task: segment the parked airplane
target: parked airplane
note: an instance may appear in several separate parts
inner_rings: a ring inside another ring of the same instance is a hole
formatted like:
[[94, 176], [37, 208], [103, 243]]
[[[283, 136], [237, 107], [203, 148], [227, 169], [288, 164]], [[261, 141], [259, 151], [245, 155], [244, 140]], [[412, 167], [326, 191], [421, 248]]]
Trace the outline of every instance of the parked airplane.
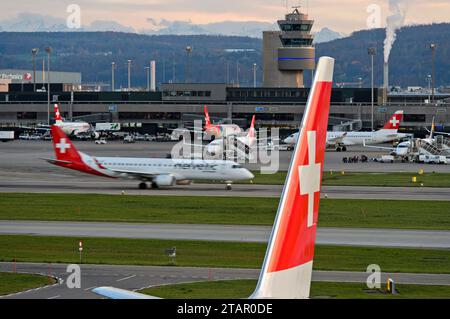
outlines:
[[204, 108], [205, 116], [205, 121], [206, 123], [204, 127], [204, 131], [207, 136], [214, 136], [215, 139], [225, 137], [232, 135], [237, 135], [243, 132], [242, 131], [241, 129], [238, 125], [234, 124], [212, 124], [209, 114], [208, 109], [208, 108], [205, 104]]
[[73, 144], [60, 127], [53, 125], [52, 130], [53, 143], [56, 159], [44, 159], [51, 164], [98, 176], [113, 178], [131, 178], [141, 181], [139, 185], [139, 189], [146, 189], [149, 182], [152, 188], [171, 186], [178, 184], [188, 184], [193, 180], [217, 180], [226, 181], [227, 185], [227, 189], [231, 189], [231, 182], [235, 181], [252, 179], [254, 176], [251, 172], [234, 162], [228, 161], [217, 161], [170, 159], [145, 158], [103, 157], [93, 157], [78, 151]]
[[55, 120], [55, 125], [61, 128], [67, 135], [72, 136], [79, 135], [77, 134], [88, 132], [93, 130], [92, 126], [89, 123], [85, 122], [74, 122], [64, 121], [61, 116], [59, 109], [58, 104], [54, 104]]
[[[354, 145], [375, 144], [386, 143], [405, 138], [410, 137], [410, 134], [398, 133], [398, 130], [403, 117], [403, 111], [397, 111], [384, 126], [382, 129], [372, 132], [361, 132], [357, 131], [345, 132], [327, 132], [327, 147], [334, 148], [338, 151], [347, 151], [347, 146]], [[293, 144], [297, 140], [299, 132], [293, 134], [284, 140], [284, 143], [289, 144]]]
[[433, 117], [431, 128], [430, 130], [426, 130], [431, 134], [423, 139], [411, 139], [407, 141], [400, 143], [395, 147], [369, 146], [364, 143], [364, 147], [390, 151], [389, 155], [393, 157], [393, 159], [400, 159], [403, 161], [407, 161], [415, 154], [412, 154], [412, 146], [414, 146], [419, 154], [428, 155], [441, 155], [442, 151], [446, 151], [450, 149], [448, 145], [444, 143], [445, 139], [440, 137], [443, 142], [440, 149], [437, 148], [435, 127], [435, 120]]
[[[323, 56], [319, 61], [309, 99], [302, 122], [299, 141], [292, 157], [288, 175], [281, 198], [259, 280], [256, 289], [250, 298], [277, 298], [284, 299], [309, 298], [319, 209], [322, 174], [324, 164], [328, 118], [330, 106], [334, 59]], [[91, 291], [105, 297], [115, 299], [156, 299], [155, 297], [112, 287], [98, 287]]]
[[[244, 148], [248, 149], [252, 147], [256, 144], [257, 138], [256, 140], [255, 122], [256, 118], [254, 114], [252, 120], [251, 125], [247, 135], [243, 136], [238, 136], [232, 135], [235, 143], [236, 141], [236, 146], [242, 145]], [[215, 139], [207, 145], [205, 147], [207, 155], [215, 156], [224, 153], [224, 144], [228, 143], [226, 142], [227, 137], [225, 135], [224, 137]]]

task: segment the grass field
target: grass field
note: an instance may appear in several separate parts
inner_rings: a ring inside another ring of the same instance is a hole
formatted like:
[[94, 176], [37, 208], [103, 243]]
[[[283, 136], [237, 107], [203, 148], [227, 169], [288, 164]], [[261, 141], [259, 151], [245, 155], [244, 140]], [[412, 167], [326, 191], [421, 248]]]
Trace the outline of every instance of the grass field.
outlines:
[[[378, 290], [369, 290], [364, 284], [352, 283], [312, 282], [311, 291], [311, 298], [318, 298], [355, 299], [402, 299], [425, 298], [429, 299], [434, 298], [450, 298], [450, 286], [433, 286], [411, 285], [397, 285], [398, 295], [385, 294], [385, 287]], [[202, 282], [186, 284], [171, 285], [148, 288], [139, 292], [167, 299], [241, 299], [249, 297], [256, 287], [256, 280], [238, 280], [236, 281], [224, 281]]]
[[[33, 236], [11, 236], [1, 235], [0, 240], [0, 261], [11, 261], [15, 259], [19, 262], [79, 263], [78, 243], [81, 238], [84, 244], [83, 257], [83, 263], [102, 264], [146, 265], [165, 266], [169, 265], [184, 266], [207, 267], [244, 268], [260, 268], [265, 254], [266, 244], [253, 243], [158, 240], [136, 239], [90, 238], [45, 237]], [[337, 246], [317, 246], [314, 267], [319, 270], [334, 270], [365, 271], [369, 264], [379, 264], [383, 272], [442, 273], [450, 273], [450, 255], [448, 250], [402, 249], [390, 248]], [[165, 256], [165, 250], [172, 247], [177, 247], [177, 255], [175, 263]]]
[[[60, 221], [97, 221], [155, 223], [199, 224], [272, 225], [274, 220], [279, 200], [275, 198], [186, 197], [98, 195], [58, 194], [0, 194], [0, 220], [37, 220]], [[323, 199], [320, 204], [319, 227], [344, 227], [446, 230], [450, 230], [450, 205], [448, 201], [412, 201]]]
[[0, 273], [0, 295], [6, 295], [40, 287], [56, 283], [53, 278], [37, 275], [26, 274], [12, 273]]
[[[340, 171], [332, 173], [328, 171], [323, 173], [323, 185], [332, 186], [376, 186], [380, 187], [384, 186], [401, 187], [450, 187], [450, 173], [426, 173], [422, 175], [415, 173], [355, 173], [345, 172], [343, 176]], [[271, 175], [260, 174], [259, 172], [253, 172], [255, 176], [253, 180], [253, 184], [276, 185], [280, 185], [284, 184], [286, 176], [286, 172], [281, 172]], [[412, 177], [417, 177], [417, 183], [412, 183]], [[240, 182], [246, 184], [251, 182]]]

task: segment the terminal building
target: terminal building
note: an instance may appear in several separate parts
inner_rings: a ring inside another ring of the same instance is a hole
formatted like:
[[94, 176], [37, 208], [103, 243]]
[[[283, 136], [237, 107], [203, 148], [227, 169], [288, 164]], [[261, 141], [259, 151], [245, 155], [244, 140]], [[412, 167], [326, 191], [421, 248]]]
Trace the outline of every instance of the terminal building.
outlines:
[[[92, 123], [103, 122], [118, 122], [130, 127], [139, 127], [141, 131], [149, 133], [162, 130], [192, 125], [193, 120], [203, 118], [204, 105], [208, 105], [211, 116], [219, 118], [227, 118], [244, 128], [249, 127], [252, 116], [256, 113], [257, 127], [278, 127], [288, 131], [297, 129], [303, 115], [310, 88], [305, 88], [303, 79], [305, 72], [313, 72], [315, 67], [315, 52], [311, 30], [313, 22], [307, 15], [303, 14], [297, 9], [278, 22], [281, 31], [264, 32], [263, 48], [264, 70], [264, 83], [262, 88], [237, 87], [222, 83], [165, 83], [155, 92], [97, 92], [91, 89], [84, 89], [81, 73], [55, 72], [50, 73], [51, 90], [50, 103], [58, 103], [62, 114], [66, 119], [87, 121]], [[374, 89], [375, 102], [372, 108], [370, 88], [346, 88], [334, 87], [332, 93], [329, 130], [371, 130], [373, 108], [374, 128], [380, 128], [396, 110], [405, 110], [402, 131], [408, 133], [425, 133], [434, 117], [439, 130], [450, 131], [450, 91], [435, 94], [435, 101], [431, 104], [428, 92], [393, 92], [389, 94], [387, 102], [383, 101], [382, 89]], [[36, 77], [37, 89], [42, 89], [34, 91], [33, 71], [27, 70], [7, 70], [0, 70], [0, 88], [2, 81], [5, 85], [0, 93], [0, 129], [43, 123], [47, 122], [48, 96], [46, 89], [47, 75], [43, 72], [37, 72]]]

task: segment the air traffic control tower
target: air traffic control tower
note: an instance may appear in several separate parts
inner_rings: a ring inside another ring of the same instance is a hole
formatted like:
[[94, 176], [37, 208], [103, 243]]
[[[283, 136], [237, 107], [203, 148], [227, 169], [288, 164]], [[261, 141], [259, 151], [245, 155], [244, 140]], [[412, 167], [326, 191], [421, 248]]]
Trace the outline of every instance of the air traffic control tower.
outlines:
[[278, 23], [281, 31], [267, 31], [263, 32], [263, 54], [264, 72], [263, 87], [300, 88], [304, 87], [303, 75], [305, 70], [315, 70], [315, 49], [313, 45], [313, 37], [311, 31], [314, 21], [309, 19], [307, 15], [300, 12], [297, 6], [293, 12], [286, 15], [284, 20], [279, 20]]

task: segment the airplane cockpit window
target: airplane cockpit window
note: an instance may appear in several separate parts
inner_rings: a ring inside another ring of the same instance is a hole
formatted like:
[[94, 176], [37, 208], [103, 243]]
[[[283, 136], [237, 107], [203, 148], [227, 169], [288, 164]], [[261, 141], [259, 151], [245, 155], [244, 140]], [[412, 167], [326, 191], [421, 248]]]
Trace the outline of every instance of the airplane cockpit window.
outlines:
[[240, 165], [233, 165], [232, 168], [235, 169], [239, 169], [243, 167]]

